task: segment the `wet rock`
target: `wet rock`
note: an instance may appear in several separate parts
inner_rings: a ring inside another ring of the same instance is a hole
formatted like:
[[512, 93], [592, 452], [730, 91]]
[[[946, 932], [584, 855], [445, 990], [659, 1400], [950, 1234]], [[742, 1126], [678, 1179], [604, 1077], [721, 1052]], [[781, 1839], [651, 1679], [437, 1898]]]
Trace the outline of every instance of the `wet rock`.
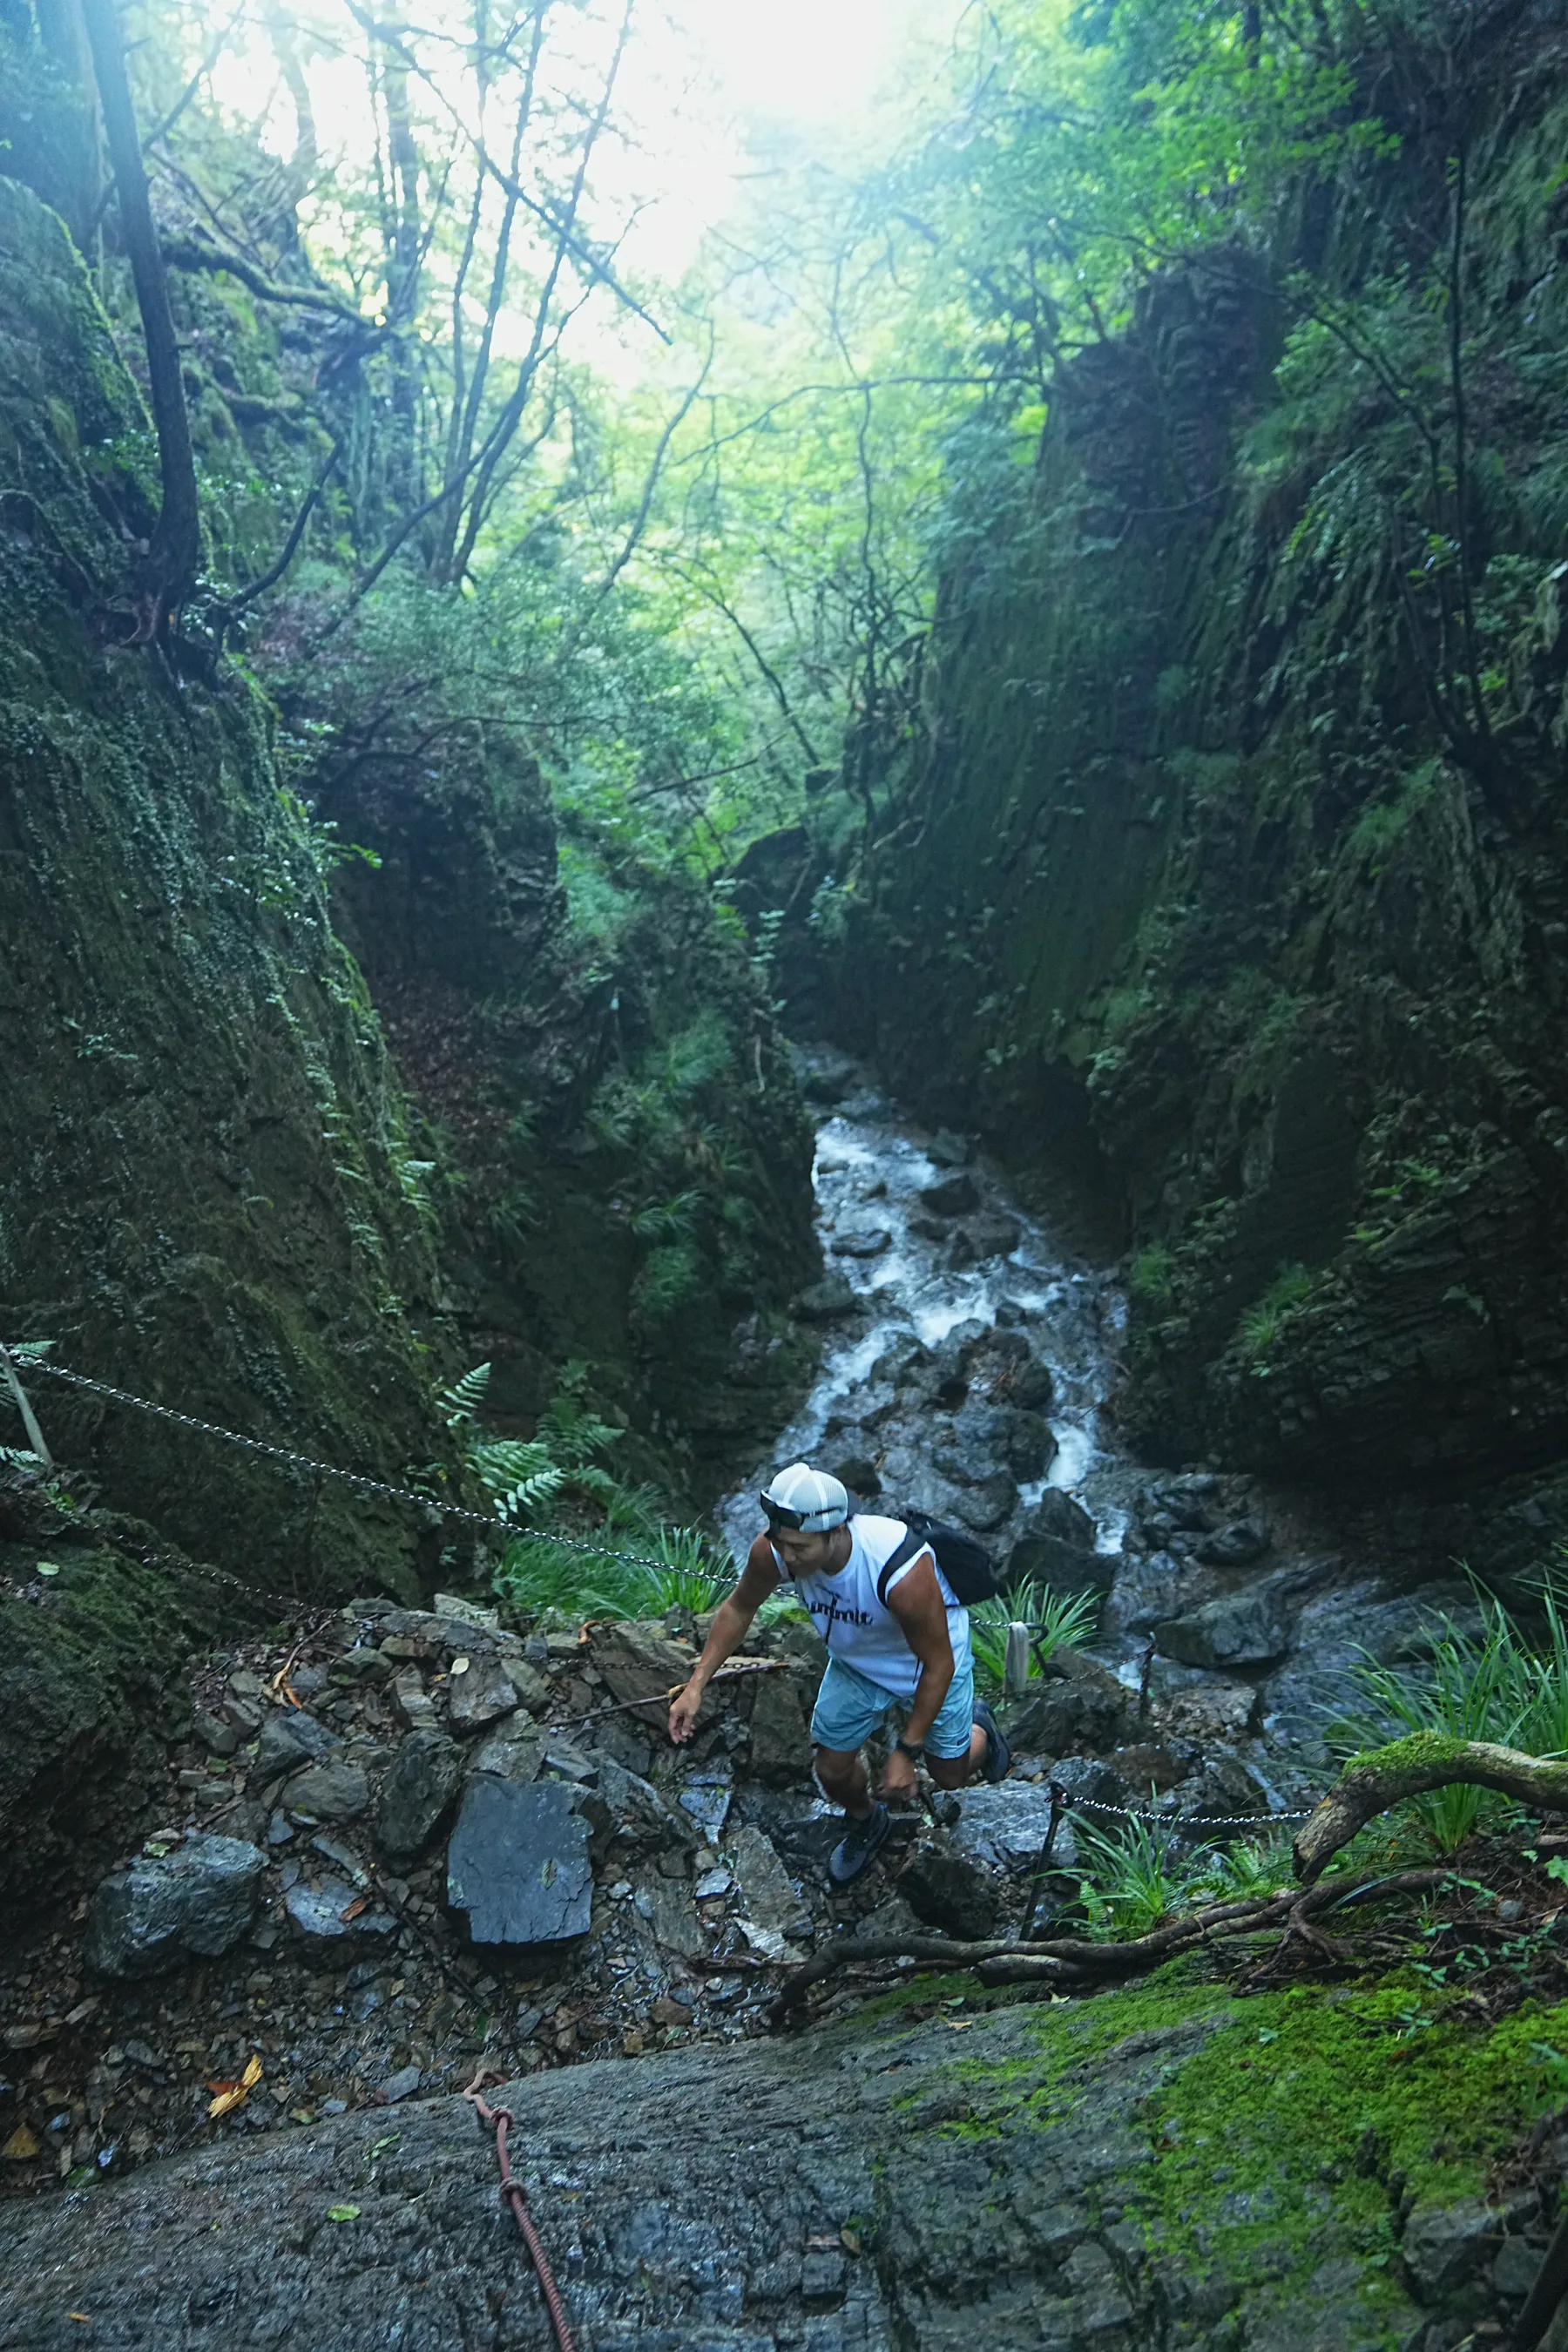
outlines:
[[1189, 1778], [1194, 1759], [1163, 1743], [1143, 1742], [1116, 1749], [1108, 1760], [1132, 1801], [1148, 1799], [1151, 1790], [1162, 1793]]
[[730, 1773], [714, 1770], [691, 1773], [678, 1793], [679, 1807], [712, 1840], [716, 1840], [724, 1826], [733, 1800], [733, 1785]]
[[544, 1762], [546, 1740], [536, 1731], [526, 1733], [515, 1731], [510, 1719], [500, 1731], [481, 1740], [468, 1754], [467, 1769], [469, 1773], [489, 1773], [501, 1779], [525, 1783], [536, 1780]]
[[90, 1901], [84, 1956], [89, 1966], [103, 1975], [137, 1979], [162, 1972], [192, 1957], [212, 1958], [229, 1950], [249, 1929], [266, 1857], [249, 1843], [221, 1836], [193, 1834], [166, 1856], [143, 1856], [101, 1882]]
[[500, 1658], [493, 1651], [477, 1651], [454, 1659], [448, 1685], [448, 1716], [453, 1729], [462, 1732], [483, 1728], [514, 1711], [519, 1703], [517, 1692]]
[[1414, 2291], [1424, 2303], [1431, 2303], [1479, 2275], [1494, 2254], [1503, 2231], [1503, 2216], [1495, 2209], [1472, 2201], [1447, 2208], [1416, 2210], [1406, 2223], [1400, 2248]]
[[750, 1769], [752, 1776], [771, 1787], [784, 1787], [804, 1779], [811, 1769], [810, 1717], [813, 1701], [810, 1671], [793, 1666], [791, 1671], [760, 1676], [752, 1702], [750, 1721], [751, 1737]]
[[394, 1662], [378, 1648], [366, 1645], [356, 1645], [339, 1657], [333, 1667], [334, 1679], [356, 1686], [378, 1687], [392, 1679], [395, 1672]]
[[832, 1475], [837, 1477], [849, 1492], [852, 1501], [874, 1501], [880, 1494], [881, 1483], [876, 1463], [867, 1454], [852, 1454], [835, 1456], [828, 1465]]
[[1015, 1408], [1007, 1412], [1002, 1440], [1003, 1458], [1008, 1469], [1020, 1480], [1031, 1480], [1043, 1476], [1058, 1452], [1058, 1440], [1043, 1414]]
[[[1227, 2340], [1274, 2352], [1410, 2343], [1422, 2316], [1372, 2251], [1363, 2202], [1327, 2186], [1284, 2311], [1249, 2252], [1194, 2261], [1190, 2236], [1207, 2213], [1147, 2211], [1152, 2097], [1230, 2013], [1103, 2035], [1074, 2097], [1057, 2090], [1074, 2011], [960, 2011], [966, 2032], [897, 2012], [844, 2027], [536, 2072], [500, 2094], [516, 2117], [511, 2147], [542, 2170], [535, 2207], [581, 2342], [657, 2352], [876, 2352], [893, 2342], [917, 2352], [1181, 2346], [1213, 2352]], [[58, 2200], [22, 2199], [10, 2206], [0, 2269], [6, 2323], [18, 2347], [65, 2347], [66, 2307], [110, 2313], [117, 2352], [162, 2352], [206, 2338], [347, 2352], [484, 2340], [544, 2346], [549, 2329], [526, 2278], [491, 2322], [503, 2237], [471, 2119], [450, 2098], [342, 2113], [264, 2141], [229, 2132], [93, 2193], [90, 2230], [70, 2233]], [[1312, 2273], [1331, 2263], [1352, 2282], [1328, 2333]], [[810, 2273], [843, 2306], [825, 2315], [803, 2310], [806, 2261], [818, 2254], [846, 2269]], [[1334, 2145], [1310, 2114], [1291, 2120], [1314, 2159]], [[855, 2256], [838, 2232], [874, 2213], [875, 2245]], [[325, 2207], [345, 2194], [363, 2209], [355, 2223], [325, 2223]], [[1066, 2275], [1079, 2248], [1104, 2242], [1113, 2268], [1089, 2253]], [[1270, 2051], [1258, 2048], [1256, 2080], [1265, 2092]], [[395, 2161], [371, 2152], [396, 2128]], [[1124, 2316], [1108, 2319], [1119, 2275]], [[982, 2134], [950, 2128], [973, 2111]]]
[[604, 1679], [613, 1698], [621, 1704], [664, 1696], [671, 1688], [684, 1684], [690, 1675], [693, 1661], [691, 1650], [671, 1640], [658, 1624], [637, 1622], [595, 1626], [586, 1648], [586, 1657]]
[[1265, 1522], [1251, 1517], [1241, 1519], [1207, 1537], [1197, 1546], [1197, 1559], [1214, 1566], [1230, 1568], [1250, 1565], [1268, 1551], [1272, 1540], [1270, 1529]]
[[729, 1841], [729, 1855], [745, 1916], [742, 1923], [795, 1941], [809, 1935], [812, 1926], [811, 1913], [764, 1832], [749, 1823], [737, 1830]]
[[1038, 1357], [1027, 1356], [1008, 1367], [1004, 1386], [1007, 1400], [1017, 1407], [1032, 1411], [1042, 1411], [1050, 1404], [1054, 1394], [1054, 1381], [1048, 1367]]
[[1094, 1553], [1098, 1536], [1096, 1522], [1089, 1511], [1064, 1489], [1051, 1488], [1043, 1495], [1032, 1513], [1026, 1534], [1037, 1538], [1049, 1537], [1075, 1550]]
[[1161, 1716], [1168, 1734], [1205, 1745], [1220, 1742], [1230, 1743], [1247, 1736], [1255, 1726], [1260, 1708], [1259, 1692], [1250, 1684], [1214, 1678], [1205, 1674], [1187, 1686], [1162, 1693]]
[[391, 1913], [363, 1896], [348, 1880], [326, 1875], [315, 1886], [300, 1880], [284, 1895], [285, 1912], [306, 1956], [317, 1965], [336, 1966], [349, 1953], [383, 1947], [396, 1932], [396, 1920]]
[[872, 1386], [889, 1388], [899, 1393], [906, 1390], [934, 1367], [935, 1356], [919, 1339], [911, 1335], [898, 1339], [872, 1365], [869, 1377]]
[[921, 1920], [959, 1938], [978, 1939], [991, 1935], [998, 1915], [1001, 1893], [995, 1876], [967, 1853], [962, 1853], [948, 1836], [934, 1833], [918, 1839], [898, 1880], [898, 1891]]
[[448, 1851], [447, 1899], [450, 1908], [463, 1916], [472, 1943], [523, 1946], [562, 1942], [587, 1934], [591, 1920], [592, 1874], [588, 1857], [589, 1826], [577, 1811], [574, 1790], [557, 1782], [521, 1786], [486, 1775], [469, 1780]]
[[[1260, 1831], [1267, 1830], [1268, 1818], [1282, 1802], [1258, 1765], [1239, 1754], [1212, 1748], [1203, 1756], [1201, 1771], [1182, 1787], [1181, 1808], [1184, 1814], [1239, 1824], [1229, 1834], [1238, 1837], [1247, 1833], [1241, 1825], [1255, 1821]], [[1220, 1842], [1225, 1842], [1225, 1832], [1218, 1832]]]
[[341, 1744], [336, 1735], [305, 1710], [270, 1713], [262, 1728], [248, 1778], [258, 1789], [300, 1768], [305, 1761], [319, 1759]]
[[834, 1273], [803, 1289], [795, 1298], [794, 1308], [796, 1315], [809, 1322], [826, 1322], [837, 1320], [858, 1310], [861, 1301], [846, 1276]]
[[1130, 1733], [1136, 1709], [1135, 1697], [1113, 1676], [1087, 1659], [1073, 1659], [1070, 1666], [1062, 1659], [1063, 1675], [1030, 1687], [1033, 1693], [1010, 1717], [1009, 1736], [1016, 1751], [1060, 1758], [1081, 1747], [1106, 1750], [1122, 1743]]
[[978, 1210], [981, 1204], [979, 1192], [971, 1176], [963, 1172], [954, 1172], [921, 1190], [919, 1198], [922, 1207], [937, 1215], [952, 1218], [967, 1216]]
[[691, 1817], [668, 1805], [661, 1794], [647, 1780], [606, 1756], [599, 1759], [598, 1793], [606, 1809], [613, 1833], [625, 1839], [632, 1848], [662, 1849], [678, 1854], [693, 1851], [701, 1841]]
[[955, 1498], [956, 1514], [967, 1527], [979, 1533], [994, 1532], [1010, 1517], [1018, 1501], [1017, 1486], [1007, 1472], [999, 1472], [973, 1486], [960, 1489]]
[[1213, 1526], [1219, 1482], [1212, 1473], [1193, 1473], [1158, 1482], [1144, 1492], [1143, 1516], [1166, 1518], [1173, 1528], [1205, 1533]]
[[412, 2064], [399, 2070], [387, 2077], [378, 2085], [374, 2095], [376, 2105], [395, 2105], [414, 2095], [421, 2088], [424, 2078], [422, 2069], [417, 2065]]
[[549, 1682], [523, 1655], [504, 1654], [501, 1661], [503, 1669], [511, 1684], [520, 1705], [531, 1714], [537, 1715], [547, 1706], [552, 1695]]
[[[1067, 1495], [1049, 1489], [1026, 1520], [1006, 1559], [1005, 1578], [1009, 1586], [1026, 1580], [1046, 1583], [1053, 1592], [1065, 1596], [1079, 1593], [1103, 1594], [1110, 1591], [1121, 1556], [1094, 1550], [1094, 1522]], [[1082, 1541], [1087, 1528], [1089, 1542]]]
[[943, 1129], [925, 1147], [926, 1156], [932, 1165], [943, 1170], [955, 1170], [967, 1167], [973, 1156], [973, 1146], [968, 1139], [953, 1130]]
[[429, 1728], [409, 1733], [400, 1744], [378, 1801], [375, 1827], [379, 1844], [394, 1860], [407, 1861], [416, 1854], [435, 1833], [460, 1783], [462, 1766], [461, 1753], [454, 1742], [440, 1731]]
[[1279, 1599], [1271, 1593], [1252, 1590], [1221, 1596], [1179, 1618], [1159, 1624], [1153, 1631], [1159, 1653], [1193, 1666], [1264, 1665], [1280, 1659], [1290, 1647], [1290, 1623]]
[[564, 1731], [547, 1733], [544, 1743], [543, 1760], [546, 1770], [564, 1780], [582, 1786], [591, 1786], [598, 1780], [599, 1760], [577, 1746]]
[[999, 1212], [973, 1217], [963, 1228], [976, 1258], [982, 1260], [1010, 1255], [1018, 1246], [1022, 1230], [1018, 1221]]
[[1162, 1550], [1124, 1562], [1114, 1562], [1118, 1569], [1101, 1623], [1106, 1633], [1143, 1633], [1211, 1598], [1215, 1580], [1212, 1572], [1194, 1567], [1169, 1551]]
[[1521, 2300], [1530, 2293], [1541, 2270], [1544, 2250], [1543, 2244], [1518, 2237], [1510, 2237], [1505, 2239], [1493, 2264], [1492, 2283], [1499, 2294]]
[[393, 1686], [394, 1708], [398, 1718], [408, 1730], [415, 1730], [437, 1727], [439, 1720], [438, 1712], [433, 1700], [426, 1692], [422, 1675], [416, 1666], [409, 1666], [396, 1674]]
[[953, 1230], [952, 1223], [929, 1212], [916, 1210], [907, 1220], [910, 1232], [917, 1237], [937, 1244], [942, 1244], [949, 1239]]
[[213, 1756], [230, 1757], [237, 1752], [240, 1743], [240, 1733], [238, 1727], [213, 1714], [198, 1713], [192, 1722], [192, 1732], [196, 1740]]
[[1011, 1781], [995, 1787], [980, 1784], [963, 1790], [957, 1797], [961, 1818], [951, 1834], [957, 1850], [987, 1868], [1017, 1874], [1035, 1866], [1050, 1824], [1052, 1800], [1048, 1785]]
[[660, 1948], [684, 1958], [697, 1958], [708, 1948], [702, 1920], [696, 1909], [689, 1885], [652, 1872], [644, 1874], [634, 1888], [633, 1906]]
[[876, 1227], [848, 1230], [835, 1236], [829, 1244], [830, 1252], [834, 1255], [859, 1260], [868, 1260], [884, 1255], [891, 1245], [892, 1234], [886, 1228]]
[[335, 1759], [309, 1767], [286, 1782], [281, 1799], [289, 1812], [313, 1820], [340, 1821], [356, 1818], [367, 1809], [371, 1796], [365, 1773], [359, 1767]]

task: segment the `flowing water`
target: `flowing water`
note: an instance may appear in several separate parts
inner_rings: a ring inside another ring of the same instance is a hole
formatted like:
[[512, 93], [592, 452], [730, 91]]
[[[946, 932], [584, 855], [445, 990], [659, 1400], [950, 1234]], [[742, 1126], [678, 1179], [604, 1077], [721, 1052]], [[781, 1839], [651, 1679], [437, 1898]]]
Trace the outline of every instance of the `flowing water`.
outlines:
[[[1021, 1208], [1002, 1174], [957, 1137], [928, 1133], [839, 1057], [818, 1051], [801, 1057], [809, 1087], [843, 1087], [818, 1130], [814, 1178], [828, 1280], [805, 1305], [828, 1319], [830, 1334], [811, 1394], [743, 1487], [727, 1498], [718, 1516], [738, 1560], [763, 1524], [756, 1494], [771, 1470], [800, 1457], [838, 1473], [872, 1507], [896, 1516], [905, 1503], [967, 1525], [986, 1544], [1007, 1581], [1009, 1559], [1040, 1558], [1040, 1538], [1092, 1542], [1099, 1561], [1071, 1587], [1096, 1586], [1106, 1594], [1092, 1654], [1139, 1696], [1129, 1772], [1146, 1769], [1149, 1739], [1166, 1740], [1187, 1780], [1166, 1803], [1191, 1811], [1198, 1788], [1238, 1790], [1270, 1812], [1313, 1800], [1331, 1769], [1324, 1728], [1354, 1695], [1355, 1668], [1368, 1655], [1394, 1661], [1422, 1654], [1432, 1606], [1465, 1611], [1466, 1597], [1444, 1585], [1415, 1593], [1341, 1549], [1289, 1500], [1245, 1477], [1159, 1472], [1135, 1462], [1120, 1444], [1111, 1409], [1127, 1309], [1110, 1268], [1088, 1261], [1065, 1228]], [[1026, 1385], [1038, 1412], [1015, 1409]]]
[[[890, 1352], [917, 1340], [932, 1351], [983, 1327], [1020, 1332], [1051, 1374], [1048, 1420], [1056, 1451], [1041, 1474], [1016, 1479], [1016, 1502], [983, 1538], [999, 1556], [1028, 1525], [1047, 1488], [1068, 1490], [1092, 1513], [1100, 1551], [1119, 1552], [1139, 1472], [1117, 1446], [1107, 1418], [1126, 1305], [1110, 1273], [1085, 1261], [1049, 1224], [1022, 1210], [1001, 1176], [957, 1138], [927, 1133], [870, 1085], [857, 1085], [819, 1127], [813, 1176], [826, 1262], [854, 1293], [854, 1306], [837, 1323], [810, 1394], [758, 1474], [800, 1457], [828, 1466], [848, 1451], [846, 1433], [873, 1447], [883, 1501], [954, 1510], [954, 1489], [931, 1469], [928, 1451], [940, 1424], [935, 1410], [917, 1415], [890, 1405], [875, 1370]], [[739, 1559], [761, 1525], [754, 1480], [725, 1501], [719, 1517]], [[922, 1197], [956, 1176], [969, 1179], [975, 1203], [957, 1217], [936, 1216]], [[874, 1255], [851, 1254], [861, 1237], [889, 1236]]]

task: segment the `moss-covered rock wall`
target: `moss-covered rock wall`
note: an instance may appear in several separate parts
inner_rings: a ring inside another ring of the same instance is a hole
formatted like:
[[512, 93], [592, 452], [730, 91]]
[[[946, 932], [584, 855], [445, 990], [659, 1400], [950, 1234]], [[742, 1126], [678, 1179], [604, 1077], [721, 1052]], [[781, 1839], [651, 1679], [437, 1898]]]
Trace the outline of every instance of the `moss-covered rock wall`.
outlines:
[[[994, 520], [990, 545], [946, 581], [937, 627], [929, 751], [901, 787], [898, 857], [838, 909], [836, 1017], [939, 1112], [981, 1117], [1016, 1159], [1074, 1163], [1110, 1202], [1132, 1252], [1129, 1419], [1135, 1442], [1168, 1457], [1215, 1452], [1281, 1473], [1407, 1482], [1530, 1471], [1568, 1451], [1568, 1087], [1564, 1084], [1568, 845], [1562, 824], [1562, 187], [1552, 157], [1568, 120], [1563, 34], [1498, 11], [1458, 126], [1435, 106], [1331, 202], [1320, 190], [1276, 252], [1211, 252], [1153, 285], [1127, 336], [1080, 355], [1061, 379], [1035, 473]], [[1462, 600], [1431, 580], [1455, 548], [1424, 529], [1424, 430], [1458, 447], [1436, 293], [1454, 216], [1445, 153], [1468, 142], [1460, 369], [1475, 644], [1441, 655], [1436, 617]], [[1306, 257], [1323, 289], [1316, 320], [1283, 298], [1287, 271]], [[1355, 358], [1347, 332], [1373, 335], [1379, 363]]]
[[[0, 1329], [10, 1339], [50, 1340], [63, 1363], [226, 1426], [383, 1476], [439, 1454], [445, 1437], [428, 1411], [436, 1263], [402, 1172], [410, 1152], [400, 1097], [360, 973], [331, 929], [310, 821], [278, 785], [268, 710], [239, 669], [182, 671], [178, 656], [125, 642], [124, 542], [148, 529], [156, 467], [146, 415], [63, 225], [26, 191], [0, 181], [0, 505], [6, 554], [0, 587], [0, 1018], [5, 1076], [0, 1130]], [[407, 1579], [418, 1530], [405, 1512], [312, 1492], [307, 1476], [40, 1381], [37, 1402], [62, 1460], [94, 1466], [110, 1500], [265, 1583], [326, 1577], [337, 1591]]]

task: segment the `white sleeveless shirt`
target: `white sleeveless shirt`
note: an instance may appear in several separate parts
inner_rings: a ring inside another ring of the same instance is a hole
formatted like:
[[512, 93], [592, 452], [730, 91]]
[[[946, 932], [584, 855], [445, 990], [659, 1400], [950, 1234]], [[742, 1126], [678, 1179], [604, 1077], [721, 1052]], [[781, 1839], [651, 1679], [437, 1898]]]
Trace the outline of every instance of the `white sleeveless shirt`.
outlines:
[[[834, 1658], [856, 1670], [897, 1699], [912, 1697], [922, 1668], [900, 1623], [877, 1595], [879, 1572], [907, 1532], [902, 1521], [859, 1514], [847, 1523], [852, 1546], [848, 1561], [837, 1575], [792, 1579], [775, 1549], [773, 1554], [784, 1585], [808, 1612]], [[969, 1616], [938, 1566], [936, 1580], [945, 1605], [956, 1678], [971, 1663]], [[918, 1550], [893, 1574], [892, 1584], [900, 1582], [921, 1555]]]

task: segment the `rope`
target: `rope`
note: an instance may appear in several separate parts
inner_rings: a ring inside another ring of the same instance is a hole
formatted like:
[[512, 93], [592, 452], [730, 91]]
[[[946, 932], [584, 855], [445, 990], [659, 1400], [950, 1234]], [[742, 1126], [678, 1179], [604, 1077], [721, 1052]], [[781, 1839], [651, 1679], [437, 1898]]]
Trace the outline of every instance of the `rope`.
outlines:
[[504, 2079], [481, 2069], [460, 2095], [473, 2105], [481, 2130], [493, 2128], [500, 2177], [500, 2200], [510, 2209], [536, 2273], [559, 2352], [575, 2352], [574, 2339], [547, 2254], [535, 2229], [524, 2189], [511, 2173], [506, 2138], [513, 2119], [510, 2110], [491, 2108], [483, 2096], [484, 2089]]
[[[39, 1355], [26, 1359], [27, 1368], [194, 1432], [310, 1472], [316, 1478], [330, 1478], [440, 1517], [480, 1527], [491, 1534], [532, 1533], [544, 1541], [591, 1556], [666, 1572], [671, 1568], [668, 1559], [619, 1550], [605, 1545], [550, 1531], [521, 1529], [497, 1516], [478, 1513], [430, 1495], [325, 1464], [301, 1454], [196, 1418], [75, 1371]], [[252, 1594], [256, 1590], [237, 1578], [224, 1580]]]

